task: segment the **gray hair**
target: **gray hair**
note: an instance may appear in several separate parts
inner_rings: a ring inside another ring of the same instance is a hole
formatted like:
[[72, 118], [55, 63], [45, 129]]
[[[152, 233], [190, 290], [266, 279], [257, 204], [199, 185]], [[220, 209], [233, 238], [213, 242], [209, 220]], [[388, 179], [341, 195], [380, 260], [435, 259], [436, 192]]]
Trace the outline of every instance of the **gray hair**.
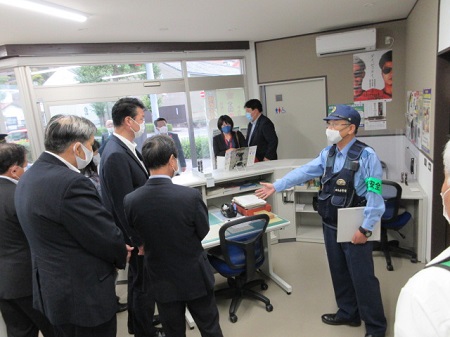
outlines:
[[45, 135], [44, 144], [46, 150], [58, 154], [63, 153], [71, 143], [75, 142], [79, 142], [83, 143], [87, 141], [95, 134], [97, 130], [94, 124], [89, 120], [83, 117], [79, 117], [74, 115], [67, 115], [65, 116], [58, 116], [57, 118], [51, 119], [45, 130]]
[[443, 153], [443, 157], [444, 171], [450, 178], [450, 139], [446, 144]]

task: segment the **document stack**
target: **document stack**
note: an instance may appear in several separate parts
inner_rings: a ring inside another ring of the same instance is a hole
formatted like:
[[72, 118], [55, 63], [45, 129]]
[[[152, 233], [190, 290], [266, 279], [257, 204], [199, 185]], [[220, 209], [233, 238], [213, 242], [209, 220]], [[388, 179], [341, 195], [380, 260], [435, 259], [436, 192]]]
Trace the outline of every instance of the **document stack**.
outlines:
[[257, 212], [264, 210], [270, 212], [271, 210], [271, 205], [264, 200], [259, 198], [253, 194], [249, 194], [251, 195], [246, 195], [234, 197], [233, 200], [237, 207], [237, 211], [241, 214], [245, 216], [253, 215]]

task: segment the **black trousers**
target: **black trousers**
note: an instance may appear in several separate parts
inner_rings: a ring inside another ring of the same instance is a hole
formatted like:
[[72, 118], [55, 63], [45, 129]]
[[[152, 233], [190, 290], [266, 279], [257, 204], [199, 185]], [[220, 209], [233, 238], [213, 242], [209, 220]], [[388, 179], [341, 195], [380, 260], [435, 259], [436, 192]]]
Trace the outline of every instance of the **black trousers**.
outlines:
[[129, 262], [128, 277], [128, 331], [136, 337], [153, 337], [157, 331], [153, 325], [153, 320], [155, 309], [155, 302], [154, 295], [148, 286], [148, 276], [144, 269], [144, 256], [137, 255], [139, 249], [135, 248], [131, 253], [131, 257]]
[[185, 337], [186, 324], [185, 321], [185, 309], [188, 308], [200, 332], [202, 337], [223, 337], [223, 336], [219, 322], [219, 314], [215, 300], [214, 292], [211, 290], [208, 295], [200, 298], [188, 301], [182, 301], [163, 303], [158, 303], [158, 307], [159, 315], [166, 337]]
[[34, 309], [32, 305], [32, 296], [22, 298], [5, 300], [1, 298], [0, 303], [0, 309], [7, 328], [7, 333], [8, 337], [37, 337], [40, 330], [45, 337], [51, 337], [55, 336], [53, 327], [45, 316], [40, 312]]
[[117, 333], [117, 319], [115, 314], [112, 319], [100, 325], [93, 327], [83, 327], [71, 324], [67, 324], [55, 326], [56, 337], [116, 337]]

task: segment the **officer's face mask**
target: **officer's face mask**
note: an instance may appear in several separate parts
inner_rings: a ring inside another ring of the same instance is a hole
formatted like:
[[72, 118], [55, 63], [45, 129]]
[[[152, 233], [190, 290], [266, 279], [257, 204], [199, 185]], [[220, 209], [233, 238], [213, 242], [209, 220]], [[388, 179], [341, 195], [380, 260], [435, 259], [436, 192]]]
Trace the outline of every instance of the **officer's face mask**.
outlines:
[[342, 139], [341, 135], [339, 130], [336, 130], [327, 128], [326, 130], [326, 134], [328, 142], [332, 144], [336, 144], [340, 142]]
[[450, 218], [447, 211], [445, 201], [445, 195], [449, 192], [450, 188], [448, 188], [445, 192], [441, 193], [443, 192], [440, 193], [442, 199], [443, 209], [443, 215], [444, 217], [450, 225]]

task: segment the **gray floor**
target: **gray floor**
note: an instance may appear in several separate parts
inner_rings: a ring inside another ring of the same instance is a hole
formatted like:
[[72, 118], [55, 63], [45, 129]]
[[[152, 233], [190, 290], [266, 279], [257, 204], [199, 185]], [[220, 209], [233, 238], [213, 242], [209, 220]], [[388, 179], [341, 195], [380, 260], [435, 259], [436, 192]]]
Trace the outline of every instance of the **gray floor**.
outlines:
[[[273, 245], [274, 268], [276, 273], [293, 286], [293, 293], [289, 296], [273, 282], [268, 281], [269, 289], [263, 293], [269, 297], [274, 308], [272, 312], [266, 312], [264, 305], [251, 300], [245, 299], [241, 304], [237, 312], [238, 322], [232, 324], [228, 319], [228, 309], [230, 300], [218, 297], [217, 302], [219, 308], [221, 325], [224, 336], [293, 337], [305, 336], [324, 337], [331, 336], [354, 337], [363, 337], [365, 333], [364, 327], [330, 326], [322, 323], [320, 318], [323, 313], [335, 312], [337, 310], [335, 302], [323, 244], [290, 242]], [[423, 263], [413, 264], [406, 258], [393, 258], [394, 271], [390, 272], [386, 270], [384, 257], [377, 252], [374, 255], [376, 274], [380, 281], [385, 312], [389, 324], [387, 336], [394, 336], [393, 327], [396, 301], [401, 288], [414, 273], [423, 268]], [[127, 316], [126, 312], [118, 314], [118, 336], [127, 337], [126, 320]], [[187, 337], [197, 337], [201, 336], [197, 328], [191, 330], [187, 329]], [[127, 296], [125, 286], [118, 286], [117, 290], [123, 299]], [[218, 285], [225, 281], [219, 274], [215, 279]]]

